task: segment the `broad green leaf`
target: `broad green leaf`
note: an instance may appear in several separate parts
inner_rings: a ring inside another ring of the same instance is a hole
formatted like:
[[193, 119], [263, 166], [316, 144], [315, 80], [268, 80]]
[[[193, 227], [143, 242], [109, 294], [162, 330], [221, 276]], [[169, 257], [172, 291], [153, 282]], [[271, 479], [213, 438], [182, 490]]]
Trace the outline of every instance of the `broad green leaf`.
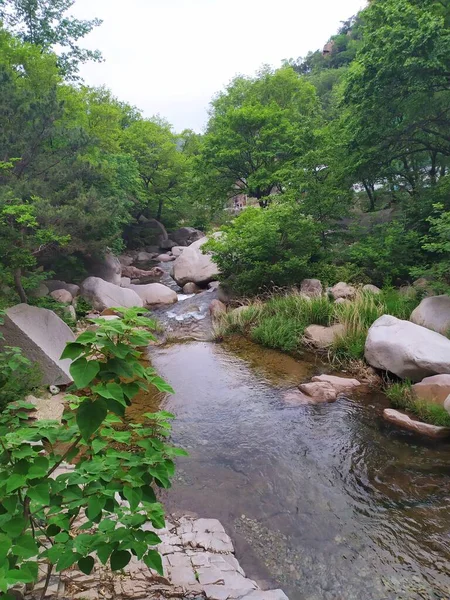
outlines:
[[84, 350], [84, 346], [76, 342], [69, 342], [66, 346], [61, 356], [61, 360], [67, 359], [74, 360], [80, 356]]
[[142, 497], [142, 490], [139, 488], [133, 488], [129, 486], [125, 486], [123, 490], [123, 494], [126, 500], [129, 502], [131, 511], [135, 511], [139, 505], [141, 501]]
[[28, 472], [28, 476], [34, 478], [39, 478], [44, 477], [47, 473], [49, 469], [49, 462], [47, 458], [40, 456], [38, 456], [33, 462], [30, 467]]
[[140, 387], [137, 383], [131, 382], [133, 383], [126, 383], [122, 384], [122, 389], [125, 396], [130, 400], [139, 392], [140, 388]]
[[133, 369], [130, 363], [123, 359], [115, 358], [108, 361], [105, 366], [105, 370], [110, 371], [121, 377], [133, 377], [135, 374]]
[[153, 550], [149, 550], [147, 554], [142, 558], [147, 567], [156, 571], [162, 576], [164, 575], [164, 572], [162, 564], [162, 560], [160, 555], [157, 551]]
[[108, 446], [108, 442], [105, 441], [97, 438], [92, 441], [92, 447], [95, 454], [99, 452], [107, 446]]
[[7, 536], [1, 533], [0, 534], [0, 564], [2, 564], [6, 557], [10, 548], [11, 548], [11, 539]]
[[75, 343], [85, 345], [96, 342], [97, 338], [96, 333], [92, 331], [86, 331], [84, 332], [78, 336]]
[[67, 569], [80, 559], [82, 557], [78, 553], [74, 553], [71, 549], [62, 554], [58, 560], [56, 568], [57, 572]]
[[156, 387], [159, 391], [171, 394], [175, 393], [172, 387], [160, 377], [158, 376], [153, 376], [148, 379], [150, 383]]
[[110, 532], [114, 530], [116, 526], [116, 522], [111, 519], [105, 519], [100, 523], [98, 528], [100, 532], [106, 533]]
[[49, 487], [47, 483], [43, 483], [33, 487], [27, 489], [27, 495], [35, 502], [42, 505], [50, 505], [50, 498]]
[[89, 385], [96, 376], [100, 369], [100, 365], [98, 361], [94, 360], [89, 360], [89, 361], [84, 358], [80, 358], [72, 363], [69, 370], [74, 382], [78, 389], [82, 389]]
[[116, 550], [110, 555], [110, 560], [111, 570], [115, 571], [123, 569], [128, 564], [131, 559], [131, 555], [130, 552], [123, 550]]
[[60, 533], [61, 529], [62, 528], [55, 524], [50, 524], [46, 531], [46, 532], [49, 537], [53, 537]]
[[26, 482], [26, 475], [13, 474], [9, 476], [9, 477], [6, 484], [6, 489], [7, 493], [9, 493], [24, 486]]
[[77, 411], [76, 420], [82, 436], [85, 441], [88, 441], [93, 433], [101, 426], [107, 415], [107, 408], [106, 401], [102, 399], [94, 401], [94, 402], [87, 398], [80, 406]]
[[89, 556], [84, 558], [83, 558], [78, 561], [78, 567], [84, 574], [89, 575], [92, 571], [94, 567], [95, 562], [93, 557]]
[[90, 496], [88, 502], [87, 512], [86, 510], [87, 515], [90, 520], [94, 520], [102, 511], [104, 507], [106, 500], [105, 498], [100, 498], [96, 496]]
[[114, 549], [114, 545], [105, 543], [98, 546], [96, 551], [98, 557], [104, 566], [106, 564], [110, 556]]
[[26, 559], [31, 558], [37, 555], [39, 550], [35, 541], [32, 535], [28, 534], [24, 534], [15, 540], [13, 547], [13, 552], [22, 559]]

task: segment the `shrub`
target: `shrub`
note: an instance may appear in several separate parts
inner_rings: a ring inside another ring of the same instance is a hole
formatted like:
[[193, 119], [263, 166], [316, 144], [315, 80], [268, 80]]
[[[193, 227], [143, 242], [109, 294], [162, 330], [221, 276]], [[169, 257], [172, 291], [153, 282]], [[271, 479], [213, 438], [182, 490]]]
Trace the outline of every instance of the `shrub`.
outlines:
[[40, 376], [39, 371], [36, 365], [32, 365], [30, 361], [22, 355], [20, 348], [12, 347], [6, 347], [0, 354], [0, 412], [4, 409], [7, 404], [14, 401], [23, 399], [36, 388], [40, 385]]
[[264, 210], [253, 207], [247, 208], [228, 226], [223, 228], [225, 234], [217, 239], [211, 239], [203, 248], [212, 252], [213, 259], [219, 266], [223, 280], [235, 293], [243, 295], [254, 295], [262, 290], [291, 285], [298, 283], [310, 274], [310, 262], [318, 251], [320, 245], [317, 226], [311, 218], [304, 215], [299, 206], [293, 203], [277, 203]]
[[[123, 319], [114, 321], [93, 320], [99, 327], [94, 331], [86, 331], [66, 347], [62, 357], [73, 359], [70, 369], [74, 381], [74, 395], [68, 397], [71, 411], [66, 411], [63, 424], [53, 421], [29, 422], [27, 411], [31, 406], [22, 401], [9, 405], [0, 419], [1, 452], [0, 461], [0, 592], [4, 593], [16, 583], [32, 584], [38, 577], [38, 562], [47, 564], [47, 584], [53, 570], [62, 571], [76, 564], [83, 573], [90, 574], [94, 568], [95, 556], [114, 571], [123, 569], [134, 555], [148, 566], [162, 574], [162, 560], [155, 547], [161, 540], [155, 532], [141, 529], [147, 521], [156, 529], [164, 528], [164, 512], [155, 495], [155, 487], [168, 488], [175, 469], [172, 458], [186, 453], [167, 444], [172, 415], [164, 412], [144, 415], [145, 423], [126, 425], [124, 412], [139, 391], [153, 385], [163, 392], [174, 392], [151, 367], [143, 364], [144, 355], [139, 349], [147, 346], [153, 336], [146, 328], [153, 328], [153, 322], [140, 316], [137, 309], [123, 310]], [[73, 470], [58, 474], [59, 465], [75, 460], [76, 464]], [[44, 455], [40, 443], [44, 438], [48, 441]]]

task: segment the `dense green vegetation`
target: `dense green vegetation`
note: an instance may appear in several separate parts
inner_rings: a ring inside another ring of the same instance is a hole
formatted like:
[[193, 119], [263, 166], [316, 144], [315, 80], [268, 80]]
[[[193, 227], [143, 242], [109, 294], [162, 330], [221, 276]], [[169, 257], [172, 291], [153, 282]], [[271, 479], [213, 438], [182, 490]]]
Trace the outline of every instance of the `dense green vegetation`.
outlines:
[[303, 296], [294, 290], [283, 294], [277, 294], [264, 301], [258, 300], [222, 316], [216, 328], [216, 337], [220, 339], [229, 335], [238, 334], [247, 336], [254, 341], [268, 347], [277, 349], [297, 355], [309, 347], [309, 342], [304, 337], [305, 329], [310, 325], [328, 326], [338, 324], [343, 325], [343, 330], [328, 351], [330, 358], [346, 364], [363, 359], [365, 342], [368, 330], [375, 320], [384, 314], [389, 314], [406, 320], [419, 302], [418, 294], [406, 296], [393, 289], [387, 288], [377, 295], [364, 291], [359, 292], [352, 302], [338, 304], [327, 296], [308, 298]]
[[[2, 596], [17, 583], [34, 583], [38, 576], [38, 562], [45, 559], [47, 574], [44, 595], [52, 572], [64, 570], [76, 564], [83, 573], [90, 574], [94, 567], [94, 556], [115, 571], [123, 569], [134, 554], [149, 567], [163, 574], [161, 558], [155, 547], [161, 540], [154, 532], [141, 530], [142, 523], [150, 522], [155, 528], [164, 528], [164, 512], [154, 493], [158, 487], [168, 488], [174, 471], [173, 457], [186, 454], [166, 443], [172, 415], [165, 413], [145, 414], [143, 423], [125, 427], [125, 411], [139, 391], [155, 385], [160, 391], [171, 393], [171, 389], [144, 360], [143, 354], [139, 349], [154, 339], [151, 333], [155, 323], [138, 315], [139, 310], [129, 309], [116, 321], [93, 320], [97, 328], [79, 335], [75, 342], [68, 343], [62, 357], [73, 359], [70, 369], [74, 381], [73, 394], [62, 425], [56, 421], [29, 421], [29, 410], [34, 406], [22, 401], [10, 403], [0, 417], [1, 452], [0, 471], [0, 556], [0, 592]], [[60, 474], [57, 467], [76, 458], [76, 469]], [[42, 455], [42, 439], [47, 440], [46, 453]], [[0, 381], [4, 372], [0, 367]]]

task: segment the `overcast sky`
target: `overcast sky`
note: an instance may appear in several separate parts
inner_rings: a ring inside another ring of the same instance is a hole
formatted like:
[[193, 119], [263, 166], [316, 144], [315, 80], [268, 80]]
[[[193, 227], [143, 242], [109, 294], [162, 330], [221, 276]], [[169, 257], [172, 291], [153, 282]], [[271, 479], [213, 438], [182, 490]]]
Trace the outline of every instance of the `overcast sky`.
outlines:
[[88, 85], [106, 85], [121, 99], [139, 107], [147, 117], [158, 114], [168, 119], [178, 132], [187, 127], [201, 132], [207, 120], [208, 104], [215, 93], [220, 90], [237, 74], [253, 74], [263, 64], [280, 65], [283, 59], [305, 56], [308, 51], [321, 48], [339, 26], [340, 22], [355, 14], [365, 4], [363, 0], [77, 0], [71, 12], [79, 18], [99, 17], [105, 22], [84, 40], [86, 47], [101, 49], [105, 59], [105, 63], [82, 66], [82, 75]]

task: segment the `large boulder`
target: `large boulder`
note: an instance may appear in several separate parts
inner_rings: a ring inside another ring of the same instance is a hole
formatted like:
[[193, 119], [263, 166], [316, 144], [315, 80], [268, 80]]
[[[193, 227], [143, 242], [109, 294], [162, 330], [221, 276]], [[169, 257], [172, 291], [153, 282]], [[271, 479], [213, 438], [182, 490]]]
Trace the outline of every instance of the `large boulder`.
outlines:
[[176, 258], [180, 256], [183, 252], [185, 249], [185, 247], [181, 246], [175, 246], [171, 248], [172, 254], [175, 258]]
[[97, 277], [89, 277], [82, 283], [80, 295], [92, 304], [94, 309], [101, 311], [107, 308], [120, 307], [128, 308], [135, 307], [144, 307], [143, 302], [139, 295], [131, 289], [121, 287], [105, 281]]
[[72, 296], [74, 298], [79, 294], [80, 288], [78, 285], [64, 282], [59, 280], [49, 280], [44, 283], [51, 293], [52, 292], [58, 290], [65, 290], [69, 292]]
[[425, 378], [420, 382], [413, 385], [412, 390], [415, 398], [422, 401], [443, 405], [448, 396], [450, 396], [450, 374], [441, 374]]
[[331, 294], [335, 300], [342, 298], [347, 299], [353, 299], [356, 295], [357, 291], [355, 287], [348, 284], [344, 282], [340, 282], [331, 288]]
[[74, 333], [53, 311], [24, 304], [20, 304], [9, 308], [5, 311], [4, 322], [0, 329], [3, 337], [0, 341], [0, 348], [7, 346], [19, 347], [27, 358], [40, 369], [43, 385], [65, 385], [71, 383], [72, 379], [69, 372], [71, 360], [60, 360], [61, 355], [67, 343], [75, 340]]
[[442, 295], [440, 296], [433, 296], [425, 298], [422, 301], [415, 309], [412, 313], [410, 319], [413, 323], [417, 324], [442, 334], [442, 335], [446, 335], [450, 334], [450, 296], [446, 295]]
[[362, 287], [363, 292], [364, 292], [376, 295], [378, 295], [382, 293], [382, 290], [376, 286], [372, 284], [367, 284]]
[[170, 234], [170, 239], [174, 241], [176, 246], [189, 246], [193, 243], [205, 237], [205, 235], [203, 232], [191, 227], [183, 227], [175, 231]]
[[141, 281], [145, 280], [146, 283], [151, 283], [158, 282], [164, 275], [164, 271], [158, 267], [154, 267], [149, 270], [143, 270], [133, 266], [123, 266], [122, 271], [121, 284], [123, 278], [128, 278]]
[[149, 307], [149, 306], [173, 304], [178, 301], [178, 297], [175, 291], [160, 283], [151, 283], [146, 285], [130, 285], [130, 289], [134, 291], [141, 299], [144, 306]]
[[323, 287], [321, 282], [317, 279], [304, 279], [301, 283], [300, 288], [300, 292], [305, 295], [309, 297], [318, 297], [322, 296], [323, 292]]
[[174, 262], [173, 272], [173, 276], [179, 286], [183, 286], [189, 282], [193, 282], [197, 284], [205, 284], [213, 280], [217, 279], [219, 273], [217, 265], [213, 262], [209, 254], [203, 254], [201, 248], [206, 242], [208, 238], [202, 238], [192, 244], [187, 248], [183, 252]]
[[345, 330], [345, 326], [341, 324], [336, 324], [329, 327], [317, 325], [311, 325], [306, 328], [304, 334], [305, 342], [319, 349], [325, 349], [330, 347], [338, 337], [344, 336]]
[[118, 257], [110, 253], [106, 253], [103, 257], [94, 257], [88, 261], [87, 268], [89, 275], [95, 277], [102, 279], [104, 281], [120, 286], [122, 271], [122, 266]]
[[56, 301], [65, 304], [71, 304], [73, 300], [73, 298], [72, 294], [68, 291], [64, 289], [58, 289], [60, 290], [55, 290], [49, 294]]
[[399, 377], [415, 381], [419, 381], [426, 377], [437, 374], [450, 374], [450, 340], [435, 332], [410, 322], [401, 320], [389, 315], [384, 315], [375, 321], [369, 330], [365, 347], [365, 359], [374, 368], [392, 372]]

